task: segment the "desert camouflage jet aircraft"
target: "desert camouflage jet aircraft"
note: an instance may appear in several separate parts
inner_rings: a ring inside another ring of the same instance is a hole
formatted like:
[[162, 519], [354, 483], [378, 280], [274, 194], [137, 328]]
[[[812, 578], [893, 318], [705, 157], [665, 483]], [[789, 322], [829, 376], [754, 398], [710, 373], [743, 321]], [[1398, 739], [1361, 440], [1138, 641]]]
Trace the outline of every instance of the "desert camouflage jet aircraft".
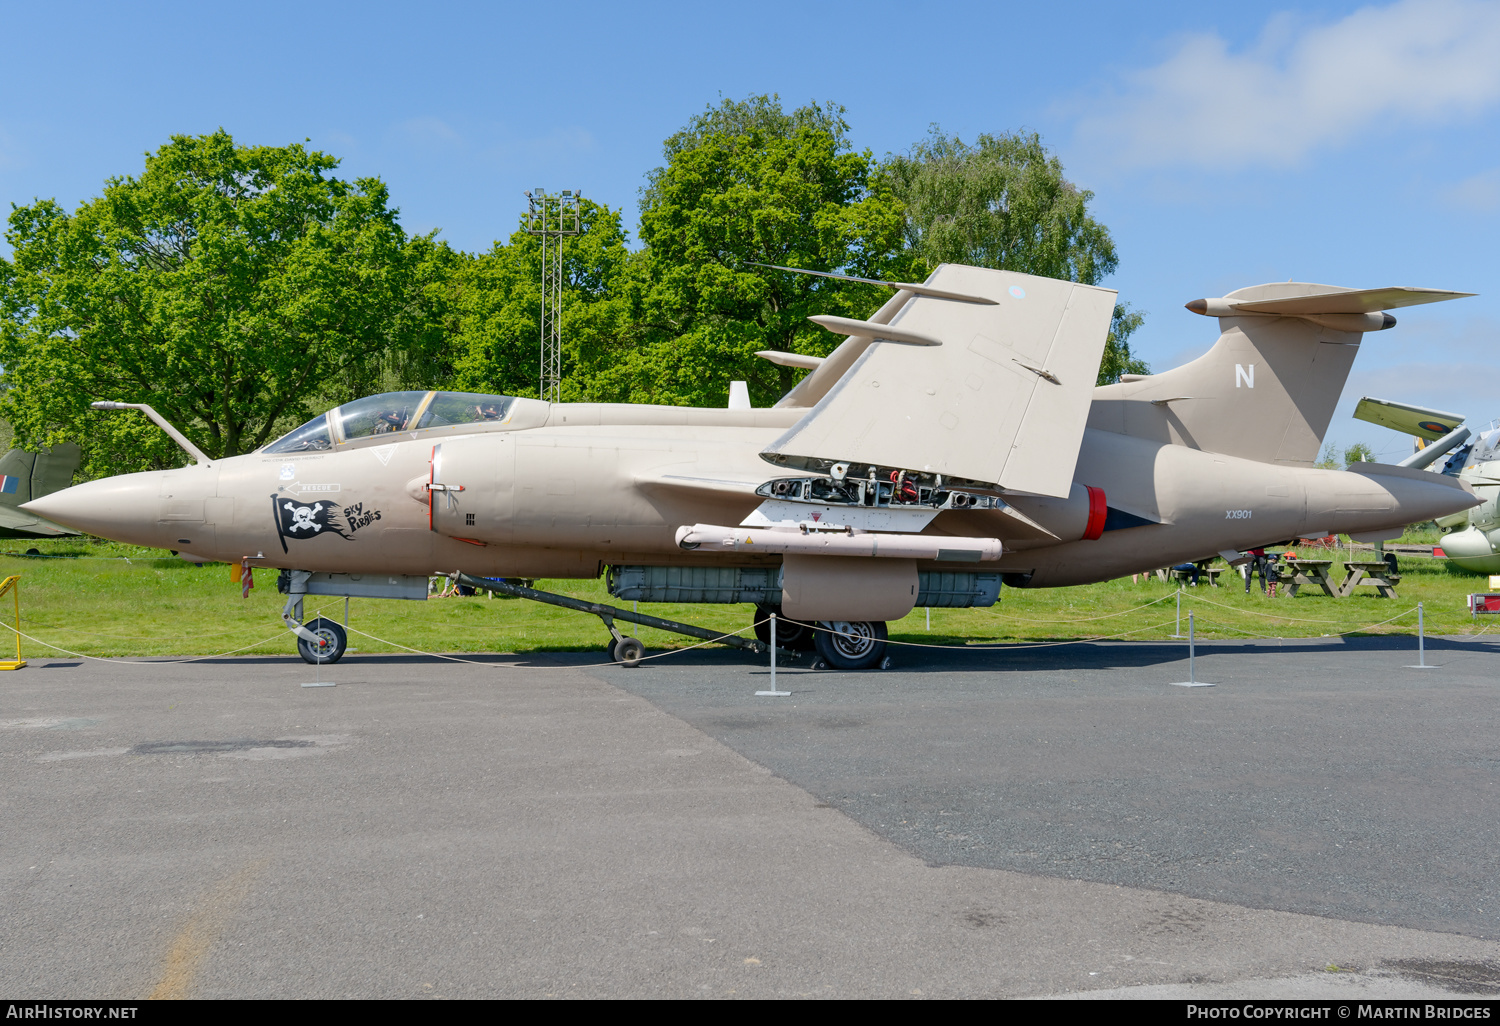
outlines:
[[[1454, 298], [1462, 294], [1404, 287], [1362, 291], [1295, 282], [1262, 285], [1187, 304], [1189, 311], [1219, 319], [1221, 338], [1206, 355], [1174, 370], [1094, 387], [1116, 293], [1088, 285], [960, 265], [942, 265], [922, 284], [891, 284], [897, 293], [866, 321], [823, 315], [812, 320], [846, 338], [826, 359], [770, 351], [762, 357], [810, 371], [773, 409], [558, 404], [494, 395], [418, 391], [369, 396], [321, 415], [253, 454], [211, 461], [157, 417], [197, 461], [193, 467], [95, 480], [27, 504], [27, 509], [90, 533], [213, 559], [290, 571], [287, 619], [309, 660], [338, 658], [344, 634], [333, 622], [298, 623], [303, 593], [426, 598], [428, 574], [464, 570], [469, 584], [484, 578], [593, 578], [605, 571], [612, 595], [647, 602], [750, 602], [787, 618], [780, 642], [814, 647], [838, 668], [870, 667], [882, 660], [887, 623], [918, 607], [993, 605], [1001, 587], [1052, 587], [1098, 581], [1145, 569], [1337, 530], [1365, 539], [1395, 537], [1405, 524], [1466, 509], [1478, 501], [1463, 482], [1414, 469], [1363, 463], [1344, 473], [1314, 468], [1320, 444], [1364, 333], [1392, 327], [1390, 309]], [[640, 658], [640, 642], [617, 635], [611, 652], [627, 664]]]

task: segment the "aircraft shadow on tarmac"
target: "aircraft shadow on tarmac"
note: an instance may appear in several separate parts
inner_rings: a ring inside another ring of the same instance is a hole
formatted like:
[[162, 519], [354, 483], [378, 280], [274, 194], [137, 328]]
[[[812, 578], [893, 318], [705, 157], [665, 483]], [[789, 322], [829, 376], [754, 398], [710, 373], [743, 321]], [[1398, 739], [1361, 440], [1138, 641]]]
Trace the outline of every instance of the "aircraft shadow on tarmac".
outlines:
[[[891, 668], [904, 673], [1037, 671], [1041, 670], [1133, 668], [1181, 663], [1188, 658], [1187, 643], [1183, 641], [1041, 643], [964, 648], [922, 648], [890, 645]], [[1410, 636], [1369, 636], [1359, 637], [1197, 642], [1197, 656], [1219, 661], [1230, 656], [1298, 655], [1328, 652], [1331, 648], [1354, 654], [1387, 653], [1414, 661], [1417, 657], [1417, 640]], [[401, 653], [353, 653], [327, 668], [333, 672], [353, 664], [396, 665], [429, 665], [442, 662], [455, 667], [470, 663], [521, 668], [566, 667], [581, 669], [612, 669], [602, 651], [453, 654], [464, 663], [429, 655]], [[702, 648], [676, 653], [648, 649], [647, 656], [659, 655], [639, 667], [690, 667], [728, 669], [737, 663], [751, 669], [764, 669], [767, 660], [726, 649]], [[1458, 652], [1493, 652], [1492, 641], [1429, 636], [1424, 643], [1429, 656]], [[307, 666], [293, 655], [220, 657], [195, 660], [198, 665], [280, 665], [303, 668]], [[809, 653], [796, 660], [779, 659], [779, 667], [786, 670], [809, 670], [815, 656]]]

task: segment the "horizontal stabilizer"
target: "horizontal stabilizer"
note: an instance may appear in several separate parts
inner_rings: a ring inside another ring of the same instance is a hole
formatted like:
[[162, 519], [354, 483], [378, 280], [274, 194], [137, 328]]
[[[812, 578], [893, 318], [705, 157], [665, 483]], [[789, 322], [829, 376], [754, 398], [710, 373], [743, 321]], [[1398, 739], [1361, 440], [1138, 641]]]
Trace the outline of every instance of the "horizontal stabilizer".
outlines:
[[1420, 437], [1429, 442], [1434, 441], [1449, 433], [1465, 421], [1465, 416], [1417, 406], [1378, 399], [1366, 396], [1361, 399], [1353, 415], [1356, 419]]
[[1370, 313], [1473, 296], [1469, 293], [1410, 287], [1390, 287], [1365, 290], [1343, 290], [1310, 296], [1241, 302], [1233, 304], [1240, 311], [1291, 316], [1311, 314], [1316, 315]]
[[[1116, 297], [1115, 291], [1064, 281], [964, 265], [944, 264], [928, 280], [935, 287], [993, 298], [996, 305], [959, 304], [917, 296], [905, 303], [887, 325], [836, 318], [815, 318], [831, 330], [857, 332], [876, 339], [803, 420], [761, 452], [774, 465], [822, 472], [835, 462], [896, 468], [991, 484], [1016, 492], [1059, 497], [1068, 496]], [[879, 338], [942, 343], [930, 348], [883, 344]]]

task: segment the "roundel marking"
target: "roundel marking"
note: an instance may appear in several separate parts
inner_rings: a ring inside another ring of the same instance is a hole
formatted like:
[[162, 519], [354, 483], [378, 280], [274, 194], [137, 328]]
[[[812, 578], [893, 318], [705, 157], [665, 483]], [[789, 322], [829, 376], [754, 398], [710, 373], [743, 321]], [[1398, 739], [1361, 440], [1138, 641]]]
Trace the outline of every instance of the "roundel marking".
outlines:
[[1453, 430], [1453, 428], [1434, 421], [1423, 421], [1418, 423], [1419, 427], [1426, 431], [1446, 434]]
[[1024, 289], [1016, 284], [1008, 288], [1009, 293], [1013, 298], [1022, 299], [1026, 298], [1026, 293]]

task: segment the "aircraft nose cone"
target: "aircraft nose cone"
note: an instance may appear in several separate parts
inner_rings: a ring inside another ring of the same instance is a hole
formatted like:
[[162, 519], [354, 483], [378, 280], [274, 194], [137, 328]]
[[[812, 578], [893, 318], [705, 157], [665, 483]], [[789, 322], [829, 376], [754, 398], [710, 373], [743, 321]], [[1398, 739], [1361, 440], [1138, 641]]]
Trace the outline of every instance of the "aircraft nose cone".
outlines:
[[156, 545], [162, 473], [155, 472], [117, 476], [69, 487], [23, 504], [20, 509], [82, 532], [131, 544]]

